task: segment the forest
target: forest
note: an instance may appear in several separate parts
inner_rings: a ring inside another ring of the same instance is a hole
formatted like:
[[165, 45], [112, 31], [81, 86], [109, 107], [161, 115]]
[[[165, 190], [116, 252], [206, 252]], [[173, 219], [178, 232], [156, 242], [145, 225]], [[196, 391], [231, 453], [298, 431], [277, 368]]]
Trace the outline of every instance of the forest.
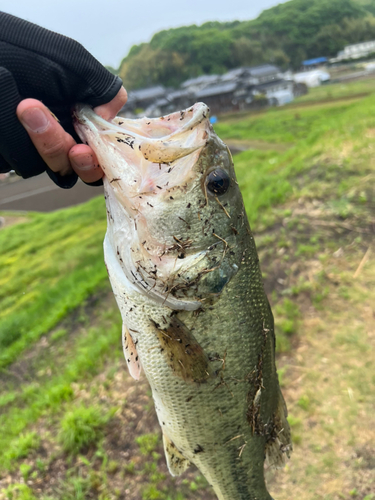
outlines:
[[175, 87], [188, 78], [204, 74], [221, 74], [232, 68], [267, 63], [273, 63], [284, 69], [298, 69], [303, 60], [320, 56], [333, 57], [346, 45], [363, 41], [375, 39], [375, 0], [292, 0], [264, 11], [255, 20], [226, 22], [207, 22], [200, 26], [192, 25], [160, 31], [153, 36], [150, 42], [132, 46], [117, 70], [112, 70], [120, 75], [129, 90], [159, 84]]

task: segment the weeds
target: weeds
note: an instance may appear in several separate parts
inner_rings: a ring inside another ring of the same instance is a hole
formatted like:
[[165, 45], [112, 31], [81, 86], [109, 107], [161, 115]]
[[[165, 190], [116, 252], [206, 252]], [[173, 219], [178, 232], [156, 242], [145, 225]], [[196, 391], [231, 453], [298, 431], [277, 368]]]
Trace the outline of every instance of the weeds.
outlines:
[[10, 500], [37, 500], [32, 491], [26, 484], [18, 484], [16, 483], [3, 490], [5, 497], [6, 498]]
[[156, 448], [159, 442], [159, 435], [150, 433], [151, 434], [147, 434], [137, 437], [136, 440], [142, 454], [146, 455], [150, 455]]
[[102, 411], [96, 407], [88, 407], [80, 406], [65, 414], [60, 425], [59, 440], [65, 452], [76, 454], [96, 444], [103, 437], [103, 429], [109, 419], [109, 415], [103, 415]]
[[14, 461], [27, 457], [31, 451], [35, 450], [39, 447], [40, 439], [36, 432], [26, 432], [28, 433], [23, 433], [15, 440], [11, 444], [9, 448], [5, 451], [4, 456], [4, 462], [8, 465]]

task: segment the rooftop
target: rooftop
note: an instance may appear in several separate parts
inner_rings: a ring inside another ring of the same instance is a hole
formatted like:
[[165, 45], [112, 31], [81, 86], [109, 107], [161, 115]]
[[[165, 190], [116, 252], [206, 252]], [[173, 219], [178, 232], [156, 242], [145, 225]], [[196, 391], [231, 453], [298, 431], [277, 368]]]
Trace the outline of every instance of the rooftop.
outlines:
[[212, 83], [216, 81], [220, 78], [218, 75], [200, 75], [200, 76], [193, 78], [187, 80], [181, 84], [181, 87], [184, 88], [195, 85], [208, 84]]
[[319, 57], [315, 58], [303, 61], [302, 64], [304, 66], [308, 66], [320, 64], [327, 62], [327, 58], [325, 57]]
[[249, 74], [254, 77], [258, 77], [267, 76], [272, 74], [276, 74], [280, 72], [280, 70], [277, 66], [269, 64], [263, 64], [265, 65], [261, 65], [248, 68]]
[[140, 89], [129, 91], [129, 101], [156, 98], [161, 96], [165, 94], [166, 89], [162, 86], [161, 85], [152, 87], [148, 88]]
[[220, 83], [216, 85], [212, 85], [196, 93], [195, 98], [200, 99], [206, 97], [215, 95], [228, 93], [234, 91], [237, 87], [237, 82], [229, 82], [227, 83]]

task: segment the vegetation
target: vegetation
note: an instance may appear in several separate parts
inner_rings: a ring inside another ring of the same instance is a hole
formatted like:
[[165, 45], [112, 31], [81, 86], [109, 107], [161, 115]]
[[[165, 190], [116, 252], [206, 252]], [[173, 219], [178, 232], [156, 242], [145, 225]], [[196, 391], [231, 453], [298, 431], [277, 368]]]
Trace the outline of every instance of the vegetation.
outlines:
[[103, 216], [104, 200], [94, 200], [82, 207], [75, 207], [68, 211], [60, 211], [48, 214], [30, 214], [27, 222], [2, 230], [0, 238], [0, 299], [1, 303], [0, 318], [0, 368], [15, 360], [21, 351], [50, 330], [95, 290], [106, 282], [106, 272], [102, 265], [102, 243], [105, 230], [105, 220]]
[[[276, 317], [278, 369], [289, 411], [295, 449], [291, 460], [282, 471], [266, 473], [271, 496], [280, 499], [372, 500], [375, 481], [373, 396], [375, 383], [373, 364], [375, 345], [373, 314], [375, 299], [375, 263], [373, 252], [375, 209], [375, 90], [371, 81], [318, 88], [286, 107], [253, 114], [230, 116], [214, 125], [221, 137], [230, 143], [259, 144], [262, 149], [250, 149], [235, 156], [235, 164], [246, 207], [256, 239], [266, 288]], [[0, 411], [0, 499], [19, 500], [153, 499], [168, 500], [216, 499], [206, 481], [191, 467], [181, 478], [171, 478], [166, 467], [159, 427], [145, 377], [136, 382], [127, 375], [121, 347], [121, 320], [106, 278], [101, 247], [105, 226], [105, 205], [100, 198], [86, 204], [50, 214], [29, 214], [26, 221], [0, 230], [1, 330]]]
[[102, 431], [109, 419], [109, 415], [104, 416], [97, 407], [88, 407], [80, 406], [68, 412], [64, 416], [60, 425], [59, 439], [64, 450], [69, 453], [78, 453], [97, 443], [103, 435]]
[[348, 44], [375, 39], [375, 0], [292, 0], [264, 11], [256, 20], [238, 22], [208, 22], [200, 26], [195, 25], [161, 31], [155, 34], [149, 43], [143, 43], [132, 47], [116, 72], [122, 77], [128, 89], [140, 88], [154, 84], [163, 84], [167, 86], [176, 86], [187, 78], [204, 74], [220, 74], [232, 68], [267, 63], [273, 63], [285, 68], [289, 67], [298, 68], [304, 59], [320, 56], [333, 57]]

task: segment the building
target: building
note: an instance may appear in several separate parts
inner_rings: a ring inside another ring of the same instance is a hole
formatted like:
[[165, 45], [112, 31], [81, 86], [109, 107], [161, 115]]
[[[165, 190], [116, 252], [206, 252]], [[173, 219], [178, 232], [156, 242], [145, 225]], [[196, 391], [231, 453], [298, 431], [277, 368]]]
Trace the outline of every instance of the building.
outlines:
[[319, 67], [326, 64], [328, 61], [329, 60], [325, 57], [319, 57], [311, 59], [308, 60], [304, 60], [302, 63], [302, 69], [311, 69]]
[[248, 72], [248, 76], [244, 77], [248, 83], [254, 85], [258, 85], [278, 80], [282, 79], [283, 76], [280, 70], [277, 66], [268, 64], [261, 65], [247, 68]]
[[375, 41], [368, 41], [346, 46], [342, 51], [338, 52], [337, 57], [330, 59], [330, 62], [333, 63], [339, 62], [344, 60], [357, 59], [369, 56], [370, 54], [375, 53]]
[[185, 109], [192, 105], [196, 102], [195, 95], [194, 93], [187, 89], [180, 89], [174, 91], [166, 92], [165, 96], [153, 102], [145, 111], [145, 115], [149, 117], [157, 117], [162, 115], [169, 114], [178, 110]]
[[134, 116], [137, 110], [144, 110], [157, 100], [165, 96], [166, 90], [164, 86], [160, 85], [159, 86], [149, 87], [151, 88], [140, 89], [129, 91], [127, 103], [125, 105], [119, 113], [120, 115], [125, 116]]
[[294, 100], [294, 86], [292, 81], [281, 79], [277, 79], [279, 80], [270, 81], [257, 85], [253, 90], [253, 95], [264, 95], [268, 100], [271, 105], [279, 106], [284, 105]]
[[221, 79], [220, 75], [200, 75], [200, 76], [187, 80], [180, 85], [181, 89], [188, 90], [191, 94], [199, 91], [210, 85], [217, 83]]
[[323, 83], [327, 83], [330, 79], [330, 75], [328, 72], [318, 69], [308, 71], [304, 71], [291, 75], [292, 80], [297, 83], [303, 83], [309, 87], [315, 87], [319, 86]]
[[235, 68], [222, 75], [202, 75], [198, 77], [189, 79], [182, 83], [179, 89], [175, 90], [158, 86], [129, 92], [128, 102], [120, 113], [125, 116], [135, 116], [141, 111], [144, 116], [156, 117], [187, 108], [199, 100], [206, 103], [214, 114], [243, 110], [252, 107], [258, 107], [266, 105], [282, 105], [294, 100], [294, 81], [284, 79], [279, 67], [271, 64], [264, 64], [260, 66]]
[[236, 81], [230, 81], [228, 82], [223, 82], [207, 87], [196, 94], [196, 101], [201, 101], [206, 103], [210, 108], [212, 114], [221, 113], [239, 109], [239, 103], [240, 99], [236, 98], [236, 92], [239, 86]]

